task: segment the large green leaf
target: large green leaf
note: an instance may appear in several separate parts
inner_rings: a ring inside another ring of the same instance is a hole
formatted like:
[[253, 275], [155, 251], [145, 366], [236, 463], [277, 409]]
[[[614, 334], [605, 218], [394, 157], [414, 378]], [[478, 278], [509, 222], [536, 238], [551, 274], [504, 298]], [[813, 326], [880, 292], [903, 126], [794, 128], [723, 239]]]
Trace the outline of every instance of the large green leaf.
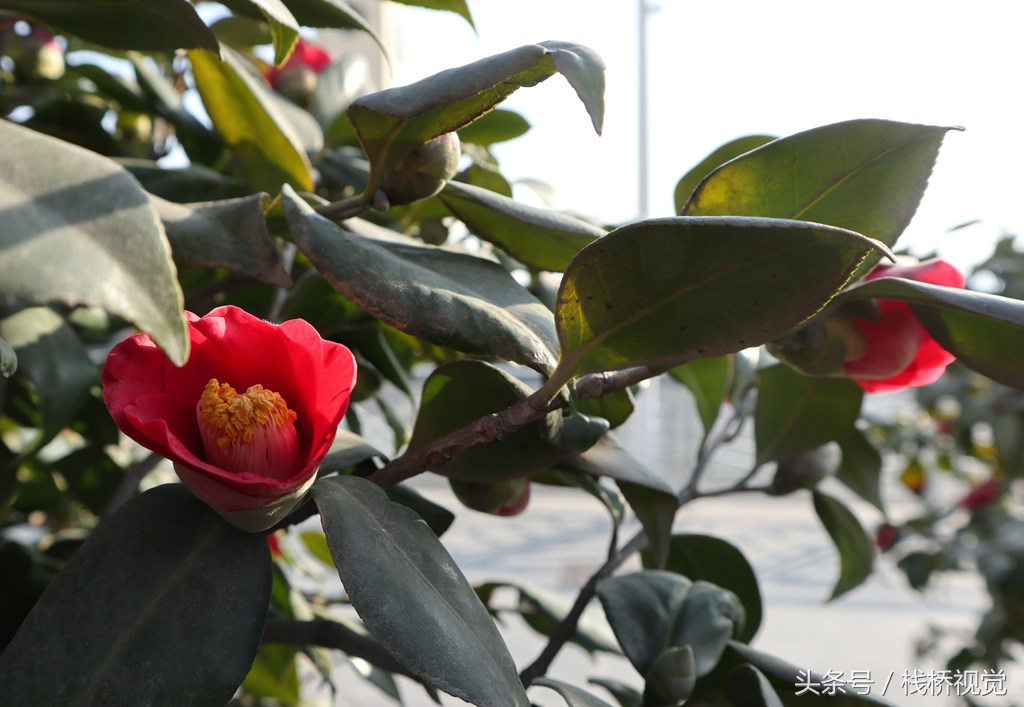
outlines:
[[558, 693], [563, 699], [568, 707], [612, 707], [609, 703], [576, 686], [552, 678], [542, 677], [535, 680], [533, 684], [542, 687], [546, 687]]
[[288, 7], [282, 0], [230, 0], [225, 4], [237, 10], [244, 2], [257, 11], [264, 18], [271, 28], [272, 40], [275, 54], [274, 61], [276, 65], [283, 65], [291, 53], [299, 38], [299, 23]]
[[466, 0], [391, 0], [397, 3], [422, 7], [430, 9], [451, 11], [462, 16], [471, 26], [475, 26]]
[[505, 109], [494, 109], [458, 131], [460, 142], [465, 143], [472, 143], [486, 147], [496, 143], [508, 141], [519, 137], [528, 132], [531, 126], [528, 121], [518, 113]]
[[289, 7], [301, 25], [312, 27], [325, 27], [356, 30], [367, 32], [387, 57], [387, 50], [382, 40], [373, 28], [363, 18], [359, 11], [343, 0], [286, 0]]
[[840, 563], [840, 573], [829, 600], [835, 599], [863, 583], [870, 575], [873, 569], [875, 553], [873, 543], [856, 517], [845, 505], [836, 499], [818, 491], [813, 491], [814, 509], [838, 550]]
[[881, 486], [882, 458], [880, 453], [861, 430], [854, 428], [838, 440], [842, 454], [841, 464], [836, 474], [837, 479], [884, 514], [885, 510], [880, 490]]
[[852, 381], [845, 378], [818, 378], [805, 376], [782, 364], [778, 364], [757, 372], [759, 382], [755, 425], [756, 461], [758, 465], [771, 461], [778, 461], [844, 437], [852, 430], [860, 410], [864, 392]]
[[447, 70], [407, 86], [394, 88], [363, 96], [353, 101], [347, 112], [372, 166], [371, 185], [375, 186], [384, 173], [412, 149], [439, 135], [457, 130], [483, 115], [520, 87], [533, 86], [559, 71], [563, 74], [583, 101], [596, 130], [600, 132], [603, 120], [604, 66], [597, 54], [583, 46], [562, 42], [546, 42], [541, 44], [523, 46], [464, 66]]
[[717, 356], [698, 359], [670, 369], [669, 375], [690, 390], [706, 434], [711, 430], [728, 391], [733, 364], [731, 356]]
[[743, 609], [735, 595], [728, 591], [704, 582], [693, 582], [680, 575], [664, 571], [646, 570], [604, 580], [598, 586], [597, 593], [610, 623], [628, 659], [642, 675], [647, 675], [658, 657], [668, 648], [688, 646], [693, 650], [698, 676], [706, 675], [716, 666], [731, 636], [743, 621]]
[[817, 128], [775, 141], [719, 167], [703, 181], [690, 198], [684, 210], [684, 215], [729, 215], [789, 218], [828, 224], [861, 233], [892, 245], [909, 223], [923, 195], [943, 137], [949, 128], [870, 119], [848, 121]]
[[869, 298], [895, 299], [908, 302], [917, 317], [939, 344], [967, 366], [1011, 387], [1024, 388], [1024, 369], [1014, 363], [1024, 358], [1024, 301], [897, 278], [880, 278], [852, 287], [838, 299], [837, 303]]
[[20, 373], [32, 382], [39, 401], [42, 426], [32, 449], [46, 443], [71, 422], [86, 399], [92, 386], [98, 382], [99, 369], [90, 359], [88, 354], [71, 327], [53, 310], [47, 307], [31, 307], [20, 311], [0, 321], [0, 334], [17, 352], [21, 361]]
[[[497, 481], [527, 476], [547, 469], [569, 456], [590, 447], [608, 430], [604, 420], [590, 419], [578, 414], [565, 415], [556, 411], [505, 436], [500, 440], [464, 451], [433, 471], [452, 478], [467, 481]], [[416, 450], [483, 417], [500, 411], [528, 397], [532, 391], [527, 385], [491, 364], [474, 360], [460, 360], [437, 367], [425, 383], [409, 449]]]
[[200, 18], [191, 4], [183, 0], [92, 0], [86, 4], [79, 0], [0, 0], [0, 9], [23, 13], [92, 42], [115, 49], [129, 50], [172, 51], [179, 49], [202, 48], [217, 51], [217, 40]]
[[731, 352], [770, 341], [817, 312], [838, 292], [877, 243], [858, 234], [818, 224], [772, 219], [678, 217], [643, 221], [623, 226], [581, 250], [567, 269], [558, 294], [555, 316], [563, 354], [550, 386], [561, 385], [576, 374], [625, 368], [638, 365], [671, 366], [699, 358]]
[[252, 664], [263, 630], [271, 589], [271, 561], [264, 536], [244, 533], [229, 525], [180, 485], [165, 485], [142, 494], [101, 524], [51, 584], [0, 659], [0, 692], [9, 704], [26, 705], [72, 704], [91, 705], [222, 705], [228, 702]]
[[403, 506], [390, 502], [380, 488], [362, 478], [346, 476], [321, 479], [312, 488], [334, 562], [354, 608], [369, 629], [400, 662], [429, 684], [478, 705], [530, 707], [516, 671], [516, 667], [492, 619], [451, 557], [418, 515]]
[[731, 160], [774, 140], [775, 136], [759, 135], [751, 135], [734, 139], [716, 149], [690, 170], [680, 179], [674, 190], [674, 199], [675, 213], [683, 214], [687, 202], [694, 191], [710, 172]]
[[393, 327], [434, 344], [474, 354], [493, 355], [541, 370], [550, 370], [558, 344], [550, 311], [494, 262], [450, 250], [429, 246], [353, 218], [346, 222], [347, 230], [318, 215], [287, 186], [282, 193], [288, 223], [296, 244], [333, 287], [364, 310]]
[[222, 268], [282, 287], [289, 287], [293, 282], [284, 267], [273, 238], [267, 227], [263, 211], [264, 194], [254, 194], [243, 198], [183, 205], [167, 201], [155, 196], [151, 198], [163, 222], [175, 258], [189, 264], [215, 268]]
[[244, 176], [254, 189], [276, 194], [283, 184], [291, 184], [302, 190], [311, 191], [313, 187], [312, 168], [299, 140], [290, 127], [286, 117], [280, 113], [268, 89], [251, 74], [232, 49], [222, 48], [223, 60], [213, 53], [200, 50], [189, 51], [189, 56], [197, 87], [206, 109], [217, 131], [233, 150], [244, 170]]
[[553, 211], [530, 206], [489, 190], [450, 180], [439, 196], [452, 213], [466, 224], [475, 235], [498, 246], [526, 265], [539, 270], [563, 271], [579, 250], [604, 234], [604, 230], [587, 222]]
[[[752, 567], [741, 551], [729, 542], [713, 536], [698, 534], [677, 534], [672, 537], [667, 560], [664, 565], [664, 569], [683, 575], [694, 581], [702, 580], [732, 591], [737, 596], [744, 608], [746, 617], [743, 629], [737, 632], [736, 639], [748, 644], [756, 633], [762, 621], [762, 600], [757, 579]], [[645, 551], [643, 559], [646, 568], [654, 567], [650, 554]]]
[[783, 703], [767, 676], [751, 664], [743, 664], [731, 672], [725, 687], [725, 692], [732, 704], [738, 707], [783, 707]]
[[154, 161], [131, 158], [120, 158], [116, 160], [135, 177], [146, 191], [152, 194], [177, 203], [198, 202], [241, 197], [247, 195], [250, 191], [243, 181], [217, 172], [201, 164], [194, 164], [178, 168], [165, 168]]
[[175, 363], [182, 364], [187, 359], [189, 344], [183, 312], [183, 298], [162, 226], [148, 196], [122, 167], [93, 153], [5, 121], [0, 122], [0, 217], [4, 224], [3, 247], [0, 251], [0, 293], [9, 301], [31, 304], [55, 303], [96, 306], [129, 320], [153, 337]]

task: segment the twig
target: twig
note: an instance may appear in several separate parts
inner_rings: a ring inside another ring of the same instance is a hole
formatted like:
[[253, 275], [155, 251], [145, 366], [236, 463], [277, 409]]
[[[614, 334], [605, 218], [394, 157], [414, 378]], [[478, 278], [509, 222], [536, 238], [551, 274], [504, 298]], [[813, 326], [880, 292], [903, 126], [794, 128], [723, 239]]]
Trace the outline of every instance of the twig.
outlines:
[[[569, 406], [569, 401], [558, 397], [550, 401], [545, 401], [535, 393], [505, 409], [480, 418], [448, 435], [419, 448], [406, 452], [366, 478], [383, 487], [389, 487], [429, 469], [439, 468], [461, 453], [478, 446], [497, 441], [551, 412]], [[591, 374], [579, 378], [575, 386], [576, 397], [582, 399], [596, 398], [626, 388], [657, 373], [646, 367], [637, 367], [611, 373]]]
[[420, 680], [394, 657], [372, 636], [362, 634], [338, 622], [322, 619], [307, 621], [273, 618], [269, 618], [266, 623], [262, 640], [262, 644], [277, 644], [314, 645], [326, 648], [339, 650], [351, 656], [361, 658], [386, 671], [401, 674], [416, 680]]

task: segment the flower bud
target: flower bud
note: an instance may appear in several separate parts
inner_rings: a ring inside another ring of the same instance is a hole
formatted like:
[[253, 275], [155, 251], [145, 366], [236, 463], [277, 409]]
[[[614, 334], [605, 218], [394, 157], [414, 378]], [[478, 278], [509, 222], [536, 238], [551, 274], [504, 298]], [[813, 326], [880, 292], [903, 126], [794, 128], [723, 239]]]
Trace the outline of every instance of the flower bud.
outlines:
[[797, 454], [779, 461], [776, 471], [768, 492], [773, 495], [785, 495], [800, 489], [811, 489], [826, 477], [833, 475], [837, 472], [841, 462], [841, 452], [837, 443], [831, 442], [824, 445]]
[[415, 148], [408, 153], [384, 175], [380, 187], [387, 196], [392, 205], [402, 205], [430, 197], [439, 192], [457, 171], [461, 155], [461, 150], [458, 135], [453, 132], [438, 136]]
[[530, 482], [525, 477], [503, 481], [490, 483], [469, 482], [449, 479], [452, 490], [457, 498], [467, 507], [488, 514], [503, 516], [513, 516], [523, 512], [528, 504], [530, 493]]
[[65, 71], [64, 50], [51, 33], [37, 28], [25, 37], [16, 37], [12, 42], [9, 54], [15, 63], [15, 73], [19, 79], [24, 81], [41, 80], [56, 80], [62, 77]]

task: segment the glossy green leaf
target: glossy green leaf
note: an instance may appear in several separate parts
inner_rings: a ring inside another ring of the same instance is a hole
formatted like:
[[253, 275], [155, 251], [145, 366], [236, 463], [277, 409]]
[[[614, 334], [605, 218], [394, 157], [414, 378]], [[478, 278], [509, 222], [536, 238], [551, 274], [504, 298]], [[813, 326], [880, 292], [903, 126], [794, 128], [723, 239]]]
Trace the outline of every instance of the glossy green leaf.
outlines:
[[222, 705], [228, 702], [248, 671], [259, 646], [270, 596], [272, 562], [263, 535], [243, 533], [229, 525], [180, 485], [164, 485], [134, 498], [98, 527], [46, 591], [0, 659], [0, 692], [11, 705], [75, 704], [118, 705], [167, 704]]
[[16, 353], [9, 343], [0, 336], [0, 374], [4, 378], [8, 378], [16, 372], [18, 363]]
[[758, 393], [754, 435], [757, 449], [756, 460], [757, 465], [780, 460], [842, 438], [848, 435], [859, 415], [864, 392], [852, 381], [845, 378], [821, 378], [805, 376], [782, 364], [778, 364], [758, 371]]
[[242, 685], [243, 689], [248, 696], [259, 698], [270, 698], [283, 705], [297, 705], [299, 701], [299, 680], [296, 659], [300, 652], [300, 647], [292, 645], [268, 644], [260, 647], [252, 666]]
[[621, 707], [642, 707], [643, 701], [643, 695], [634, 688], [618, 680], [595, 677], [588, 678], [588, 683], [600, 686], [609, 692], [616, 700]]
[[84, 347], [72, 329], [58, 313], [48, 307], [30, 307], [0, 321], [0, 334], [18, 353], [21, 363], [20, 373], [31, 381], [39, 401], [42, 427], [32, 449], [37, 448], [50, 440], [71, 422], [88, 396], [90, 388], [99, 381], [99, 369], [90, 359]]
[[624, 423], [633, 414], [635, 407], [635, 399], [631, 389], [627, 388], [598, 397], [577, 400], [576, 410], [591, 417], [600, 417], [608, 421], [611, 429], [615, 429]]
[[531, 126], [529, 122], [518, 113], [505, 109], [494, 109], [458, 131], [461, 143], [471, 143], [486, 147], [498, 143], [512, 140], [528, 132]]
[[563, 42], [546, 42], [541, 44], [528, 45], [460, 67], [447, 70], [407, 86], [388, 89], [361, 97], [352, 102], [347, 112], [372, 166], [372, 185], [412, 149], [439, 135], [457, 130], [483, 115], [520, 87], [533, 86], [559, 71], [563, 74], [583, 101], [596, 130], [600, 132], [603, 118], [604, 66], [597, 54], [585, 47]]
[[731, 704], [737, 707], [783, 707], [783, 703], [767, 676], [751, 664], [746, 664], [738, 667], [730, 673], [725, 686], [725, 692], [729, 699]]
[[282, 0], [243, 0], [259, 11], [270, 27], [275, 55], [274, 64], [281, 66], [289, 57], [299, 38], [299, 23]]
[[693, 650], [698, 677], [706, 675], [716, 666], [733, 632], [743, 621], [743, 609], [735, 595], [728, 591], [704, 582], [693, 582], [682, 576], [665, 571], [646, 570], [603, 580], [598, 586], [597, 593], [610, 623], [628, 659], [643, 676], [648, 674], [657, 658], [667, 648], [687, 645]]
[[450, 528], [456, 517], [451, 511], [436, 503], [421, 494], [411, 486], [406, 484], [398, 484], [387, 489], [389, 499], [415, 511], [427, 524], [436, 536], [440, 537]]
[[[466, 481], [497, 481], [527, 476], [544, 470], [594, 444], [608, 430], [604, 420], [592, 420], [577, 414], [565, 415], [556, 410], [492, 443], [477, 446], [462, 452], [434, 471], [454, 479]], [[529, 396], [532, 390], [522, 382], [491, 364], [474, 360], [460, 360], [437, 367], [425, 383], [409, 449], [414, 451], [485, 416], [501, 411]]]
[[[742, 630], [738, 631], [734, 638], [748, 644], [756, 633], [762, 621], [762, 600], [756, 575], [752, 567], [740, 550], [727, 541], [717, 537], [699, 534], [678, 534], [672, 536], [667, 560], [663, 569], [685, 576], [694, 581], [700, 580], [711, 583], [733, 592], [744, 607], [746, 618]], [[645, 551], [643, 555], [644, 567], [649, 568], [656, 567], [649, 553]]]
[[858, 232], [892, 245], [908, 225], [922, 198], [944, 134], [952, 128], [918, 125], [881, 120], [850, 120], [775, 140], [714, 170], [697, 188], [684, 209], [685, 215], [728, 215], [788, 218], [827, 224]]
[[538, 270], [563, 271], [579, 250], [605, 234], [604, 230], [587, 222], [553, 211], [527, 205], [489, 190], [450, 180], [438, 196], [454, 215], [465, 223], [475, 235], [498, 246], [527, 266]]
[[817, 224], [771, 219], [677, 217], [637, 222], [619, 228], [580, 251], [567, 269], [558, 293], [556, 319], [563, 354], [549, 387], [560, 385], [576, 374], [620, 369], [638, 365], [673, 366], [699, 358], [728, 353], [770, 341], [818, 311], [846, 283], [859, 264], [878, 244], [858, 234]]
[[395, 658], [429, 684], [475, 704], [529, 707], [529, 701], [519, 680], [514, 663], [491, 618], [450, 556], [435, 536], [413, 511], [388, 500], [382, 489], [359, 477], [332, 477], [317, 481], [311, 491], [320, 512], [331, 553], [353, 606], [365, 624]]
[[55, 303], [96, 306], [132, 322], [152, 336], [174, 363], [184, 363], [190, 347], [183, 312], [183, 298], [162, 226], [145, 192], [122, 167], [93, 153], [4, 121], [0, 123], [0, 213], [3, 217], [5, 246], [0, 252], [0, 292], [7, 301], [31, 304]]
[[698, 359], [670, 369], [669, 375], [687, 388], [692, 394], [697, 411], [706, 433], [710, 430], [718, 416], [719, 411], [728, 391], [733, 366], [731, 356], [717, 356]]
[[257, 46], [270, 44], [274, 41], [269, 25], [265, 22], [255, 18], [232, 15], [223, 18], [211, 24], [210, 28], [221, 42], [232, 46], [253, 48]]
[[535, 680], [533, 684], [540, 687], [546, 687], [558, 693], [563, 699], [568, 707], [612, 707], [609, 703], [580, 688], [561, 681], [546, 677], [542, 677]]
[[214, 268], [222, 268], [282, 287], [289, 287], [293, 282], [284, 268], [274, 240], [267, 227], [263, 212], [264, 194], [254, 194], [247, 197], [236, 199], [187, 204], [178, 204], [153, 196], [152, 201], [163, 222], [175, 258], [188, 264]]
[[232, 50], [223, 48], [223, 61], [214, 54], [198, 50], [189, 51], [189, 56], [198, 91], [217, 131], [234, 152], [244, 170], [244, 176], [254, 189], [276, 194], [283, 184], [291, 184], [300, 190], [313, 190], [312, 168], [298, 138], [289, 127], [286, 119], [277, 108], [269, 90], [250, 73]]
[[839, 554], [840, 566], [840, 573], [829, 600], [833, 600], [858, 586], [869, 577], [873, 569], [875, 553], [873, 543], [856, 517], [845, 505], [836, 499], [818, 491], [814, 491], [813, 495], [815, 511], [831, 538]]
[[916, 316], [943, 348], [954, 354], [961, 363], [997, 381], [1015, 388], [1024, 388], [1024, 370], [1013, 363], [1024, 357], [1024, 301], [897, 278], [881, 278], [855, 286], [837, 299], [837, 303], [869, 298], [897, 299], [908, 302]]
[[190, 4], [181, 0], [93, 0], [86, 5], [78, 0], [0, 0], [0, 9], [28, 15], [69, 33], [112, 49], [158, 51], [173, 51], [179, 49], [203, 48], [217, 52], [217, 41]]
[[344, 429], [339, 429], [328, 453], [320, 465], [320, 475], [345, 469], [372, 458], [387, 459], [385, 455], [361, 436]]
[[835, 477], [866, 501], [873, 505], [884, 514], [885, 510], [880, 490], [881, 484], [882, 460], [880, 453], [861, 430], [854, 428], [845, 436], [838, 440], [842, 454], [842, 461]]
[[141, 185], [149, 193], [177, 203], [196, 202], [235, 198], [248, 195], [250, 190], [243, 181], [217, 172], [200, 164], [194, 164], [180, 168], [165, 168], [153, 161], [131, 158], [121, 158], [117, 160]]
[[475, 26], [466, 0], [391, 0], [397, 3], [416, 6], [430, 9], [450, 11], [460, 15], [472, 26]]
[[336, 290], [372, 315], [398, 329], [429, 342], [468, 353], [497, 356], [541, 370], [550, 370], [558, 343], [550, 311], [497, 264], [484, 259], [423, 244], [354, 218], [346, 222], [347, 230], [318, 215], [288, 187], [282, 193], [288, 224], [298, 247]]
[[[533, 629], [546, 636], [551, 636], [570, 612], [575, 602], [575, 596], [542, 588], [524, 581], [503, 580], [495, 582], [489, 582], [477, 587], [477, 593], [482, 597], [490, 597], [497, 588], [508, 588], [518, 592], [518, 611]], [[576, 630], [570, 641], [591, 653], [598, 651], [621, 655], [621, 650], [613, 632], [604, 614], [596, 604], [591, 604], [584, 611], [576, 625]]]
[[682, 177], [677, 184], [674, 190], [674, 199], [675, 213], [683, 214], [687, 202], [694, 191], [709, 173], [729, 161], [739, 156], [764, 145], [777, 138], [766, 135], [750, 135], [734, 139], [724, 144], [711, 153]]

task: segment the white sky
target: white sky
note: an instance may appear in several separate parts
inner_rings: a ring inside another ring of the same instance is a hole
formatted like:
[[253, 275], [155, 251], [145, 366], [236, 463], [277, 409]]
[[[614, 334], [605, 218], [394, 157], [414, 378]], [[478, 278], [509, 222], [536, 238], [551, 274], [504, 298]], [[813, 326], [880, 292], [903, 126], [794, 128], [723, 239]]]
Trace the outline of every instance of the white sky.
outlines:
[[[743, 134], [764, 133], [781, 136], [852, 118], [881, 118], [939, 125], [962, 125], [968, 131], [948, 133], [928, 191], [916, 218], [899, 244], [921, 255], [934, 249], [963, 268], [985, 257], [999, 234], [1019, 232], [1024, 224], [1024, 147], [1020, 139], [1023, 5], [1003, 0], [976, 0], [971, 3], [910, 0], [860, 0], [853, 2], [810, 0], [662, 0], [649, 15], [650, 215], [671, 215], [674, 184], [686, 171], [719, 145]], [[528, 135], [495, 150], [510, 178], [536, 177], [554, 186], [558, 206], [614, 223], [632, 220], [637, 213], [637, 0], [468, 0], [479, 34], [455, 15], [392, 4], [389, 8], [397, 50], [395, 84], [402, 84], [521, 45], [551, 39], [572, 41], [594, 48], [607, 63], [605, 136], [595, 137], [584, 108], [563, 78], [555, 77], [534, 88], [521, 89], [503, 104], [522, 113], [535, 126]], [[983, 223], [952, 233], [947, 229], [977, 218]]]

